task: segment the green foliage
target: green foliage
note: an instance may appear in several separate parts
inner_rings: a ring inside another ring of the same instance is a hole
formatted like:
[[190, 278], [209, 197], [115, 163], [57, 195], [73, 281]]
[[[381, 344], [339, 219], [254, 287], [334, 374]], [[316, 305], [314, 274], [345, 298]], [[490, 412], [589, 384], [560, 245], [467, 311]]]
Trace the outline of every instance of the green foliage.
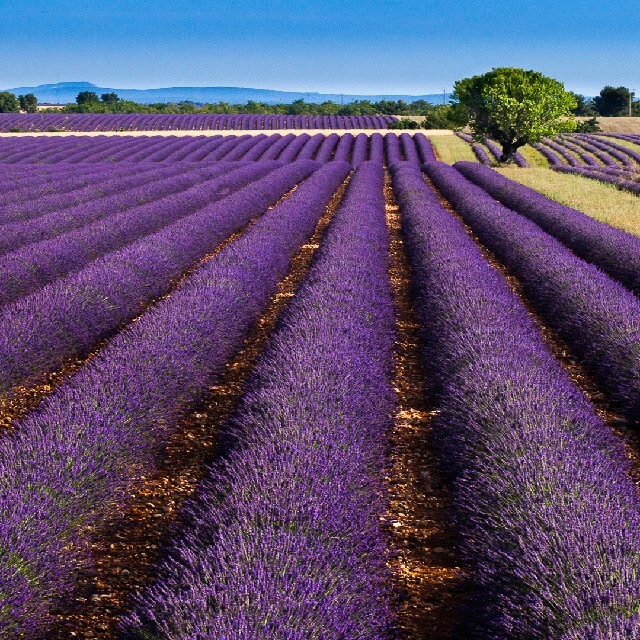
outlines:
[[103, 103], [110, 104], [114, 104], [120, 101], [120, 99], [116, 93], [114, 92], [110, 93], [101, 94], [100, 99]]
[[89, 111], [91, 106], [99, 103], [98, 95], [94, 92], [90, 91], [82, 91], [78, 93], [76, 99], [76, 103], [80, 109], [85, 109]]
[[8, 130], [8, 132], [13, 133], [21, 133], [22, 131], [22, 129], [20, 127], [16, 126], [11, 126]]
[[19, 112], [19, 104], [17, 99], [15, 95], [7, 91], [0, 91], [0, 113]]
[[592, 100], [587, 98], [583, 95], [574, 93], [575, 92], [568, 92], [575, 98], [577, 105], [571, 112], [576, 116], [594, 116], [598, 113], [595, 110], [594, 105]]
[[594, 106], [598, 114], [606, 117], [629, 116], [629, 105], [631, 94], [630, 90], [624, 86], [616, 87], [608, 85], [601, 90], [599, 95], [594, 98]]
[[572, 109], [577, 108], [577, 102], [573, 95], [565, 90], [563, 84], [538, 72], [514, 68], [497, 68], [487, 73], [458, 81], [454, 85], [453, 99], [458, 105], [460, 117], [465, 120], [472, 130], [474, 137], [480, 141], [487, 137], [495, 140], [503, 146], [502, 162], [511, 162], [517, 149], [529, 143], [538, 142], [544, 137], [575, 130]]
[[402, 118], [394, 122], [389, 124], [388, 127], [390, 129], [419, 129], [420, 125], [417, 121], [407, 118]]
[[37, 112], [37, 98], [32, 92], [27, 94], [18, 96], [19, 104], [22, 111], [29, 113], [33, 113]]
[[579, 133], [595, 133], [601, 131], [601, 129], [596, 117], [593, 117], [588, 120], [584, 121], [576, 122], [576, 127], [575, 131]]

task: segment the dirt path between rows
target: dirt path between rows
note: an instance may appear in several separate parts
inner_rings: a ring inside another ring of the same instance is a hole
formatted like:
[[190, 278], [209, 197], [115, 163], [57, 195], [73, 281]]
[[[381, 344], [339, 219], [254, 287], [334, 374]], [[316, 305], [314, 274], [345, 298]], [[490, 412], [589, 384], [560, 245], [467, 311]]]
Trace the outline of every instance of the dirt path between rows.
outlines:
[[390, 445], [390, 465], [389, 469], [390, 509], [387, 516], [391, 526], [391, 541], [395, 551], [391, 564], [398, 600], [396, 606], [401, 639], [406, 640], [449, 640], [453, 638], [458, 618], [462, 572], [457, 563], [454, 542], [446, 527], [447, 493], [440, 479], [437, 461], [431, 441], [431, 421], [435, 412], [428, 399], [425, 387], [426, 375], [422, 365], [418, 336], [419, 326], [415, 315], [410, 289], [410, 268], [402, 241], [399, 209], [394, 198], [388, 173], [385, 188], [387, 221], [391, 239], [391, 278], [396, 310], [398, 337], [396, 352], [396, 387], [398, 394], [398, 408]]

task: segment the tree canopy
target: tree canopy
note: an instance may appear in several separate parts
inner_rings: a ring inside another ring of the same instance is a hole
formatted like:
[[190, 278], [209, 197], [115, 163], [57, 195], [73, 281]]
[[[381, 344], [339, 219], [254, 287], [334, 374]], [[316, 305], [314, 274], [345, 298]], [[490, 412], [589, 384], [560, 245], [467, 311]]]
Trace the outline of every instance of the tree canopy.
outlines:
[[629, 115], [629, 106], [631, 95], [631, 91], [627, 88], [622, 86], [618, 87], [607, 85], [601, 90], [599, 95], [594, 98], [593, 103], [598, 113], [602, 116], [622, 116]]
[[80, 106], [98, 103], [99, 101], [98, 95], [92, 91], [82, 91], [78, 93], [76, 99], [76, 103]]
[[572, 112], [577, 106], [576, 98], [564, 89], [564, 84], [535, 71], [512, 68], [497, 68], [485, 74], [457, 81], [454, 85], [453, 99], [461, 119], [469, 125], [476, 139], [481, 140], [488, 137], [497, 141], [502, 147], [501, 162], [511, 162], [517, 149], [529, 143], [536, 142], [547, 136], [553, 136], [561, 132], [570, 132], [576, 128]]
[[19, 105], [21, 110], [30, 113], [35, 113], [37, 110], [37, 105], [38, 103], [37, 98], [32, 92], [27, 94], [18, 96]]
[[19, 112], [19, 105], [18, 101], [16, 97], [13, 93], [6, 91], [0, 91], [0, 113], [15, 112]]

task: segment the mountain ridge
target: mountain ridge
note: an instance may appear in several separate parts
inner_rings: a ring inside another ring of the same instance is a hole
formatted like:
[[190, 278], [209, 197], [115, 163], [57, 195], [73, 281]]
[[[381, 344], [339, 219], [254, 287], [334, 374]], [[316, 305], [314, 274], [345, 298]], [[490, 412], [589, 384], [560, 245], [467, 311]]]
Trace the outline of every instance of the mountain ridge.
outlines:
[[403, 100], [410, 102], [421, 99], [434, 104], [443, 102], [442, 94], [409, 95], [403, 94], [370, 94], [366, 95], [333, 93], [284, 91], [239, 87], [168, 87], [153, 89], [123, 89], [103, 87], [84, 81], [78, 82], [63, 82], [26, 87], [19, 87], [6, 89], [15, 94], [34, 93], [40, 103], [65, 104], [73, 102], [80, 91], [93, 91], [99, 94], [114, 92], [123, 99], [145, 104], [154, 103], [188, 101], [201, 104], [206, 103], [226, 102], [234, 104], [243, 104], [251, 100], [268, 104], [289, 103], [302, 98], [307, 103], [319, 103], [331, 100], [337, 103], [347, 103], [359, 100]]

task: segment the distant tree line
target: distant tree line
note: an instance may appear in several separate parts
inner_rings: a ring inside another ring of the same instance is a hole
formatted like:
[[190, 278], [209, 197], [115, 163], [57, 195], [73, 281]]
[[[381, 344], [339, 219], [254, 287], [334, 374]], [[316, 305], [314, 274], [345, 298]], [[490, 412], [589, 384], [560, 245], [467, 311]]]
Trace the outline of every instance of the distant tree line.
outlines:
[[[330, 101], [319, 103], [308, 103], [301, 99], [290, 103], [270, 104], [254, 101], [241, 104], [232, 104], [225, 102], [199, 104], [189, 101], [166, 103], [142, 104], [122, 99], [114, 92], [99, 95], [91, 91], [83, 91], [78, 94], [75, 104], [66, 105], [62, 112], [99, 113], [220, 113], [296, 115], [332, 115], [355, 116], [378, 115], [421, 116], [425, 118], [424, 127], [429, 129], [454, 128], [460, 125], [460, 117], [455, 104], [434, 105], [424, 100], [419, 100], [409, 103], [402, 100], [388, 100], [374, 101], [364, 100], [341, 104]], [[578, 106], [571, 111], [577, 116], [628, 116], [631, 103], [631, 115], [640, 116], [640, 100], [634, 100], [635, 97], [627, 87], [615, 87], [606, 85], [593, 100], [572, 92]], [[0, 112], [36, 112], [38, 101], [33, 93], [17, 96], [7, 91], [0, 91]]]
[[6, 91], [0, 91], [0, 113], [20, 112], [21, 111], [32, 113], [37, 111], [37, 99], [35, 95], [31, 93], [24, 95], [20, 95], [16, 97], [13, 93]]
[[573, 111], [574, 115], [579, 116], [596, 116], [609, 117], [640, 116], [640, 100], [634, 100], [635, 96], [628, 88], [622, 86], [618, 87], [607, 85], [600, 91], [599, 95], [591, 99], [585, 97], [585, 96], [573, 93], [577, 103], [577, 107]]

